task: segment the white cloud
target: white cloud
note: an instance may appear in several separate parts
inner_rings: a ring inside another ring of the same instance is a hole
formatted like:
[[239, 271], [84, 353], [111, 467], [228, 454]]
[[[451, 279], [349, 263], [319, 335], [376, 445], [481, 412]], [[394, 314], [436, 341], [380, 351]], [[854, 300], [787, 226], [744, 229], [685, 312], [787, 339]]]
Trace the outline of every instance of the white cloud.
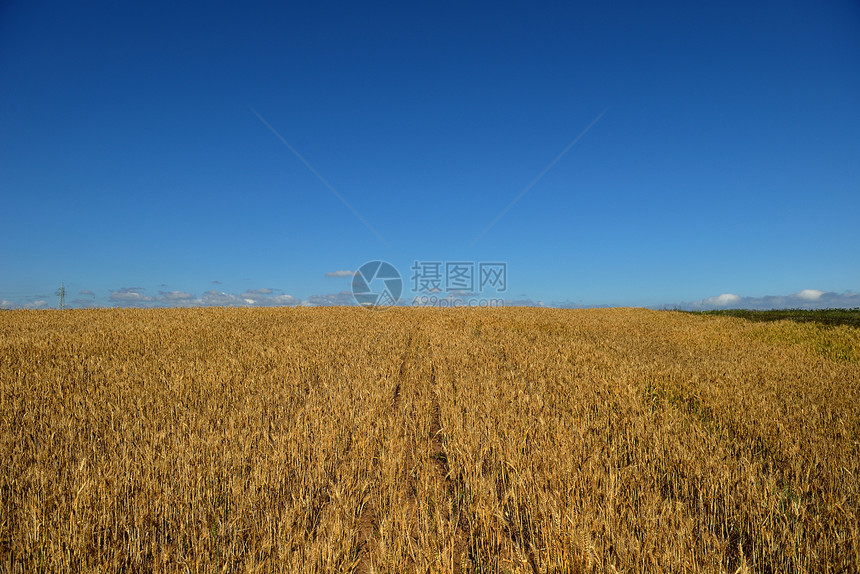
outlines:
[[161, 299], [167, 302], [185, 302], [192, 301], [195, 299], [194, 295], [187, 293], [179, 291], [169, 291], [165, 292], [161, 292]]
[[354, 306], [356, 303], [352, 293], [348, 291], [340, 291], [339, 293], [318, 295], [313, 295], [301, 303], [304, 306]]
[[290, 306], [297, 305], [301, 302], [297, 298], [291, 295], [285, 294], [279, 294], [281, 295], [274, 296], [268, 299], [268, 301], [271, 305], [280, 306]]
[[275, 290], [270, 289], [251, 289], [237, 295], [219, 291], [211, 290], [204, 293], [199, 303], [207, 306], [253, 306], [257, 307], [288, 306], [298, 305], [301, 302], [296, 297], [287, 294], [271, 295]]
[[682, 309], [697, 310], [705, 310], [729, 308], [758, 310], [779, 309], [812, 309], [835, 308], [849, 308], [860, 307], [860, 293], [848, 292], [840, 293], [824, 291], [813, 289], [805, 289], [797, 293], [786, 295], [767, 295], [760, 297], [749, 297], [732, 294], [726, 294], [710, 297], [690, 303], [681, 303], [678, 307]]
[[504, 306], [514, 306], [537, 307], [546, 307], [547, 305], [542, 301], [535, 301], [530, 298], [526, 297], [521, 297], [523, 298], [505, 300]]
[[604, 303], [600, 304], [589, 304], [578, 301], [564, 300], [566, 301], [555, 301], [547, 305], [552, 308], [575, 309], [585, 309], [608, 308], [616, 307], [616, 305]]
[[351, 277], [354, 275], [354, 271], [345, 270], [337, 270], [339, 271], [328, 272], [324, 275], [327, 277]]
[[805, 300], [814, 301], [820, 299], [824, 292], [816, 289], [805, 289], [794, 295], [797, 297]]
[[93, 291], [87, 290], [81, 290], [79, 293], [79, 295], [87, 296], [91, 297], [95, 297], [95, 293]]
[[195, 295], [189, 293], [176, 290], [170, 291], [161, 291], [158, 300], [162, 305], [173, 307], [189, 307], [202, 305], [203, 301], [195, 297]]
[[242, 299], [234, 295], [228, 294], [229, 293], [214, 290], [210, 290], [203, 293], [201, 300], [203, 305], [212, 306], [234, 306], [243, 304]]
[[113, 302], [130, 305], [150, 303], [156, 302], [156, 299], [141, 292], [144, 288], [136, 287], [129, 287], [110, 292], [109, 300]]
[[[125, 287], [109, 291], [108, 302], [109, 306], [126, 307], [183, 307], [206, 306], [247, 306], [260, 307], [293, 306], [301, 304], [301, 300], [294, 296], [284, 293], [279, 289], [264, 288], [250, 289], [240, 294], [231, 293], [215, 290], [208, 290], [198, 297], [192, 293], [177, 290], [159, 291], [158, 296], [147, 295], [143, 287]], [[40, 308], [48, 306], [48, 298], [43, 295], [26, 303], [17, 302], [9, 300], [0, 300], [0, 308]], [[90, 295], [91, 291], [82, 291], [83, 296], [70, 301], [71, 306], [86, 308], [97, 306], [94, 294]]]
[[734, 294], [727, 293], [716, 296], [708, 297], [700, 302], [703, 306], [718, 307], [725, 307], [736, 304], [742, 300], [741, 296]]
[[297, 305], [300, 301], [291, 295], [285, 294], [271, 295], [275, 291], [271, 289], [254, 289], [246, 291], [239, 296], [245, 304], [252, 306], [286, 306]]

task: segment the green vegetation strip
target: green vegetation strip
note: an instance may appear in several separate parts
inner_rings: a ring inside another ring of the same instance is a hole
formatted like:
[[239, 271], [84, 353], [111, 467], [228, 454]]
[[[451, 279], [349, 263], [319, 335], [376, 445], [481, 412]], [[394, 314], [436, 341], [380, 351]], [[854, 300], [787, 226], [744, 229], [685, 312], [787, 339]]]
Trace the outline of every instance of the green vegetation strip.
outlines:
[[769, 322], [783, 320], [789, 320], [797, 322], [813, 322], [830, 326], [845, 325], [853, 327], [860, 327], [860, 308], [852, 308], [850, 309], [823, 309], [815, 310], [793, 309], [763, 310], [748, 310], [738, 309], [703, 311], [688, 311], [688, 313], [703, 315], [732, 316], [759, 322]]

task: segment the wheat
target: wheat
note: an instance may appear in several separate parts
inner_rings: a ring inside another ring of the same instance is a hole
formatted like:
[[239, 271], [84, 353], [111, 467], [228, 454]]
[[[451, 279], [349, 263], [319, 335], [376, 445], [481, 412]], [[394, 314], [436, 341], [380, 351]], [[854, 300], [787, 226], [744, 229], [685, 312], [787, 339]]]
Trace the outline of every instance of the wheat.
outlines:
[[856, 328], [774, 323], [629, 309], [574, 311], [537, 309], [450, 310], [392, 309], [379, 313], [356, 308], [319, 308], [18, 311], [0, 314], [0, 571], [25, 571], [472, 572], [601, 572], [605, 571], [812, 572], [860, 570], [860, 333]]

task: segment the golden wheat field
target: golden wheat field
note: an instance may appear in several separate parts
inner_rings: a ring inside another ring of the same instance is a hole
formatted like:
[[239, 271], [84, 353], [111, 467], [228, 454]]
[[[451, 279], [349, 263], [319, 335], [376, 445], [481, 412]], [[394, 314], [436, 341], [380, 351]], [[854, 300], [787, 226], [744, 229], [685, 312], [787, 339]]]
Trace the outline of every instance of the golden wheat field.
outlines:
[[9, 311], [0, 315], [0, 571], [281, 572], [840, 572], [860, 569], [860, 330], [785, 322], [769, 323], [645, 310], [435, 309], [285, 308], [40, 311]]

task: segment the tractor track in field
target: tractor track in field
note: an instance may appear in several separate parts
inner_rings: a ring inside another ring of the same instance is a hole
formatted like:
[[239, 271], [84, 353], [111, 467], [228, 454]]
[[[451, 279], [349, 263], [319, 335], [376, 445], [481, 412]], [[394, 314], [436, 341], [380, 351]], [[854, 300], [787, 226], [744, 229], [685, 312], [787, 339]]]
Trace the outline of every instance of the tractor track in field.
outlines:
[[[404, 505], [409, 522], [408, 535], [414, 544], [419, 544], [418, 528], [420, 508], [428, 508], [426, 501], [419, 501], [418, 480], [414, 470], [424, 468], [440, 498], [432, 502], [438, 509], [447, 508], [449, 500], [453, 515], [453, 564], [450, 571], [456, 573], [464, 572], [461, 562], [463, 557], [474, 564], [475, 552], [470, 543], [468, 509], [464, 507], [465, 501], [461, 495], [464, 491], [464, 485], [451, 474], [445, 444], [441, 413], [440, 395], [437, 384], [435, 367], [431, 360], [429, 377], [425, 372], [421, 379], [416, 381], [412, 361], [416, 360], [416, 332], [409, 335], [391, 398], [391, 411], [400, 424], [394, 424], [404, 436], [420, 436], [413, 427], [421, 420], [429, 421], [429, 432], [423, 445], [413, 444], [404, 455], [404, 483], [400, 485]], [[352, 571], [358, 574], [371, 573], [371, 545], [378, 532], [382, 517], [372, 501], [363, 506], [357, 522], [357, 546], [355, 554], [355, 566]], [[420, 404], [426, 405], [423, 412], [408, 412], [410, 408]], [[417, 453], [424, 453], [425, 460], [415, 460]], [[415, 569], [414, 564], [407, 571]]]
[[[408, 520], [407, 535], [415, 546], [419, 544], [419, 511], [428, 508], [427, 500], [419, 500], [418, 480], [415, 471], [423, 468], [432, 485], [432, 505], [440, 511], [450, 505], [451, 547], [453, 562], [445, 566], [453, 573], [469, 572], [478, 565], [502, 562], [518, 562], [506, 551], [501, 552], [506, 556], [488, 556], [488, 551], [475, 541], [473, 531], [479, 522], [469, 505], [466, 494], [469, 490], [461, 477], [451, 471], [442, 418], [442, 390], [437, 379], [436, 364], [430, 359], [430, 373], [416, 374], [416, 366], [421, 357], [433, 357], [430, 348], [420, 349], [417, 329], [408, 335], [388, 404], [379, 418], [389, 417], [393, 419], [392, 431], [407, 437], [421, 436], [414, 427], [420, 420], [429, 421], [429, 431], [423, 444], [412, 444], [403, 455], [402, 483], [397, 485]], [[358, 574], [370, 573], [374, 569], [372, 545], [377, 541], [386, 510], [378, 508], [372, 496], [368, 496], [360, 511], [356, 524], [357, 533], [351, 572]], [[528, 539], [514, 524], [507, 523], [503, 531], [512, 549], [516, 548], [523, 552], [532, 571], [538, 572], [536, 557]], [[380, 463], [377, 453], [372, 462], [374, 474]], [[416, 564], [410, 564], [403, 571], [417, 570]], [[425, 453], [416, 460], [417, 453]]]
[[430, 410], [430, 465], [435, 475], [436, 480], [442, 484], [448, 497], [453, 499], [451, 506], [455, 514], [456, 528], [454, 535], [453, 547], [454, 561], [452, 572], [460, 574], [463, 570], [460, 560], [465, 554], [474, 564], [474, 552], [470, 545], [469, 528], [466, 509], [462, 508], [463, 499], [459, 494], [465, 492], [465, 488], [461, 481], [452, 477], [443, 439], [443, 429], [441, 423], [441, 409], [435, 371], [435, 367], [431, 362], [430, 389], [432, 400]]
[[[362, 506], [357, 522], [357, 539], [358, 543], [355, 553], [356, 558], [354, 568], [351, 570], [357, 574], [363, 574], [371, 572], [371, 557], [370, 546], [375, 534], [379, 530], [380, 518], [372, 499]], [[402, 356], [391, 400], [391, 408], [397, 418], [401, 405], [401, 395], [407, 372], [407, 363], [415, 333], [410, 333]], [[373, 467], [379, 466], [378, 457], [373, 457]]]

